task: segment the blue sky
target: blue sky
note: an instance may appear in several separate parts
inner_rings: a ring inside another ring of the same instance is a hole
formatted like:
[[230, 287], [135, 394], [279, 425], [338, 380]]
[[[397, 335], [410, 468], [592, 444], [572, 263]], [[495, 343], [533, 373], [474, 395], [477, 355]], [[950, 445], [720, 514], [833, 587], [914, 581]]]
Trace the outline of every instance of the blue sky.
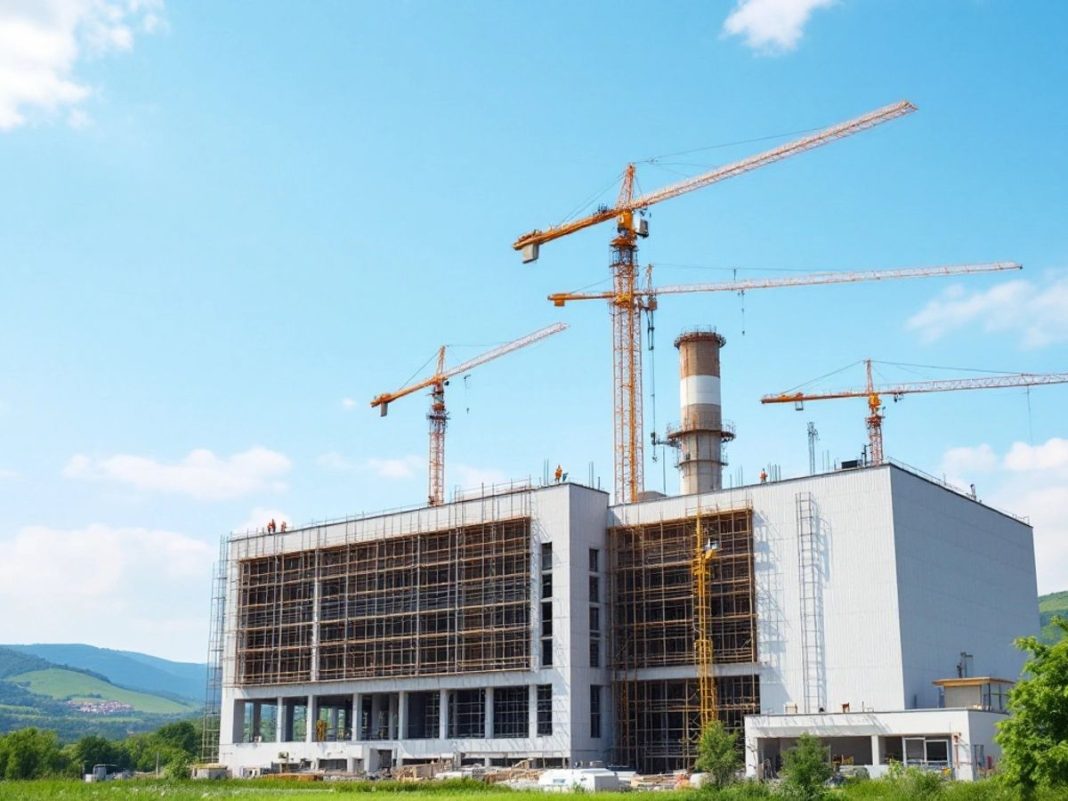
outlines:
[[[820, 429], [819, 460], [853, 458], [865, 442], [863, 401], [812, 403], [804, 413], [758, 404], [760, 395], [800, 384], [868, 357], [935, 368], [880, 367], [885, 381], [962, 376], [949, 368], [1049, 372], [1065, 369], [1068, 338], [1068, 101], [1068, 58], [1061, 39], [1068, 13], [1059, 3], [777, 0], [707, 3], [219, 3], [130, 0], [0, 0], [0, 232], [4, 312], [0, 317], [0, 545], [0, 642], [79, 641], [198, 661], [206, 650], [210, 566], [221, 534], [275, 517], [296, 523], [421, 502], [425, 496], [426, 398], [399, 400], [384, 421], [367, 407], [373, 395], [399, 387], [446, 342], [452, 364], [559, 319], [571, 330], [456, 379], [448, 389], [447, 486], [541, 476], [545, 460], [611, 485], [611, 358], [607, 309], [599, 301], [553, 309], [547, 293], [606, 285], [610, 231], [604, 225], [547, 245], [539, 262], [524, 267], [509, 246], [519, 233], [558, 222], [586, 201], [611, 202], [624, 164], [639, 160], [639, 185], [646, 191], [906, 97], [920, 112], [852, 138], [655, 207], [639, 256], [663, 284], [830, 270], [1019, 260], [1023, 273], [940, 280], [665, 298], [657, 315], [654, 359], [646, 359], [646, 430], [653, 429], [650, 390], [656, 388], [656, 428], [678, 419], [674, 336], [690, 325], [714, 325], [725, 335], [723, 413], [738, 426], [727, 476], [750, 482], [771, 463], [788, 476], [807, 471], [806, 422]], [[1034, 520], [1040, 590], [1068, 589], [1068, 437], [1063, 427], [1068, 386], [911, 397], [889, 407], [885, 426], [888, 455], [959, 483], [976, 483], [981, 498]], [[648, 460], [647, 487], [675, 491], [674, 471]], [[863, 379], [858, 365], [816, 386], [853, 386]]]

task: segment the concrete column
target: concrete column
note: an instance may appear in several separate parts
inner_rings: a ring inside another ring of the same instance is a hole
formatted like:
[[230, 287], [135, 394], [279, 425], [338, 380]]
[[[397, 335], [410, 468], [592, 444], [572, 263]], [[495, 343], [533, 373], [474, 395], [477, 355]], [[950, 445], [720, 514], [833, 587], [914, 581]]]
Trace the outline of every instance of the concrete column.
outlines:
[[399, 691], [398, 696], [398, 718], [397, 735], [395, 739], [402, 740], [407, 738], [408, 694], [406, 691]]
[[532, 739], [538, 736], [537, 731], [537, 684], [532, 684], [528, 686], [528, 737]]
[[252, 702], [251, 715], [251, 727], [250, 736], [252, 742], [256, 742], [262, 739], [261, 735], [262, 709], [262, 702], [257, 701]]
[[315, 723], [316, 719], [315, 704], [315, 697], [309, 694], [306, 701], [305, 732], [305, 742], [310, 743], [314, 741]]
[[493, 720], [494, 716], [493, 711], [493, 701], [494, 695], [492, 686], [485, 689], [484, 704], [484, 735], [486, 739], [491, 739], [494, 735], [494, 731]]
[[871, 737], [872, 765], [878, 765], [882, 764], [881, 741], [879, 735], [872, 735]]
[[381, 717], [381, 698], [380, 694], [375, 693], [371, 694], [370, 715], [370, 730], [369, 734], [371, 739], [375, 739], [379, 737]]
[[246, 702], [242, 700], [235, 700], [233, 703], [233, 713], [231, 735], [231, 742], [236, 743], [240, 743], [244, 742], [245, 711], [246, 706]]
[[448, 739], [448, 690], [442, 688], [439, 692], [439, 739], [443, 740]]
[[399, 714], [398, 710], [399, 702], [399, 696], [395, 693], [389, 693], [388, 698], [388, 713], [387, 728], [388, 732], [387, 736], [389, 740], [394, 740], [398, 739], [398, 730]]
[[278, 697], [276, 701], [276, 742], [280, 743], [285, 741], [286, 722], [285, 711], [285, 703], [283, 697]]
[[358, 692], [353, 694], [353, 708], [352, 731], [351, 740], [358, 741], [361, 735], [360, 731], [362, 715], [362, 694]]
[[329, 713], [329, 728], [333, 733], [334, 740], [338, 740], [342, 739], [338, 730], [339, 722], [339, 709], [335, 706], [330, 708]]

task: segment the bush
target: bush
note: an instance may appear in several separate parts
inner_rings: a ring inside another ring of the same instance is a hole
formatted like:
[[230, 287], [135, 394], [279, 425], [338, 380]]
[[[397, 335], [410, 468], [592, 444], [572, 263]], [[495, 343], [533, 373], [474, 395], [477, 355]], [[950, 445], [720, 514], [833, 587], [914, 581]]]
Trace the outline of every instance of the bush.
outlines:
[[784, 779], [780, 787], [783, 796], [790, 801], [819, 801], [827, 794], [825, 784], [833, 774], [828, 751], [818, 738], [806, 733], [800, 736], [795, 747], [786, 751], [783, 756], [784, 762], [782, 771]]
[[738, 751], [737, 734], [728, 732], [720, 721], [714, 720], [702, 731], [698, 746], [698, 755], [695, 766], [696, 771], [706, 774], [710, 783], [718, 788], [722, 788], [734, 781], [736, 773], [741, 765], [741, 761]]

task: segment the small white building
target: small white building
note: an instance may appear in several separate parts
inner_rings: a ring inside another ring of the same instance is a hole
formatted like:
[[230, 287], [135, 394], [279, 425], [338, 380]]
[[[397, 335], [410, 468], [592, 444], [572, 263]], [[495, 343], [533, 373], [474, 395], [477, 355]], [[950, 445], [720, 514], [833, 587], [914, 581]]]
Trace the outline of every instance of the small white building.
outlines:
[[1030, 525], [902, 466], [886, 465], [610, 507], [605, 492], [571, 484], [491, 490], [458, 502], [265, 534], [232, 535], [227, 542], [220, 761], [236, 773], [280, 764], [367, 771], [403, 763], [437, 760], [504, 764], [523, 759], [561, 768], [604, 762], [656, 773], [692, 766], [699, 723], [692, 566], [697, 540], [715, 547], [708, 607], [721, 717], [746, 732], [747, 769], [756, 776], [803, 730], [825, 737], [842, 756], [877, 766], [892, 757], [934, 765], [946, 760], [963, 779], [998, 755], [990, 735], [1003, 712], [958, 700], [963, 688], [934, 682], [962, 673], [1015, 678], [1024, 662], [1012, 641], [1039, 629], [1033, 544]]

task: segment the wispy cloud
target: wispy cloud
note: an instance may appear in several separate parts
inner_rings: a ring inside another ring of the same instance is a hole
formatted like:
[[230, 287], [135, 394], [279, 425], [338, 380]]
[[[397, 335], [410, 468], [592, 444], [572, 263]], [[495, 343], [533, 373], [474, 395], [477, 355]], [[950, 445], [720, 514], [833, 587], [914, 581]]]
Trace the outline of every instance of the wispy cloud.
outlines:
[[33, 114], [52, 115], [66, 112], [70, 123], [79, 128], [89, 119], [80, 107], [93, 90], [77, 76], [76, 67], [86, 57], [131, 50], [137, 33], [154, 33], [164, 25], [162, 0], [9, 0], [0, 4], [0, 130], [9, 130], [25, 124]]
[[346, 397], [342, 399], [341, 404], [342, 408], [346, 411], [350, 411], [356, 408], [357, 404], [356, 400], [350, 397]]
[[285, 455], [262, 447], [255, 447], [222, 459], [207, 449], [194, 450], [178, 462], [167, 463], [141, 456], [122, 454], [96, 460], [80, 453], [72, 456], [63, 469], [63, 475], [70, 478], [110, 481], [128, 485], [140, 490], [184, 495], [199, 499], [214, 500], [230, 499], [265, 491], [277, 492], [287, 488], [282, 479], [290, 470], [291, 462]]
[[13, 479], [18, 477], [18, 473], [16, 471], [9, 469], [0, 467], [0, 480], [8, 480]]
[[1022, 279], [1007, 281], [984, 290], [968, 291], [960, 285], [952, 285], [906, 321], [906, 329], [918, 334], [923, 341], [932, 342], [960, 329], [975, 325], [990, 333], [1002, 333], [1017, 336], [1023, 348], [1035, 348], [1068, 341], [1068, 277], [1055, 277], [1040, 284]]
[[318, 465], [327, 469], [340, 472], [349, 471], [355, 468], [355, 464], [348, 458], [337, 452], [332, 451], [324, 453], [317, 457], [316, 462]]
[[1038, 584], [1040, 593], [1068, 589], [1068, 440], [1054, 437], [1036, 446], [1017, 441], [1001, 456], [987, 444], [950, 449], [943, 455], [942, 470], [948, 481], [959, 486], [977, 485], [980, 497], [998, 507], [1029, 517], [1034, 530]]
[[781, 53], [795, 49], [803, 34], [804, 28], [813, 12], [833, 5], [836, 0], [738, 0], [734, 9], [724, 22], [723, 31], [729, 35], [743, 36], [747, 46], [764, 53]]
[[179, 532], [94, 524], [72, 530], [30, 525], [0, 539], [4, 557], [0, 562], [0, 606], [5, 610], [3, 638], [10, 642], [99, 642], [93, 633], [107, 631], [109, 647], [130, 648], [189, 660], [202, 658], [207, 625], [207, 591], [215, 548]]
[[418, 456], [411, 455], [403, 457], [382, 459], [376, 458], [366, 459], [365, 466], [381, 478], [390, 479], [408, 479], [425, 472], [426, 468], [426, 460]]

